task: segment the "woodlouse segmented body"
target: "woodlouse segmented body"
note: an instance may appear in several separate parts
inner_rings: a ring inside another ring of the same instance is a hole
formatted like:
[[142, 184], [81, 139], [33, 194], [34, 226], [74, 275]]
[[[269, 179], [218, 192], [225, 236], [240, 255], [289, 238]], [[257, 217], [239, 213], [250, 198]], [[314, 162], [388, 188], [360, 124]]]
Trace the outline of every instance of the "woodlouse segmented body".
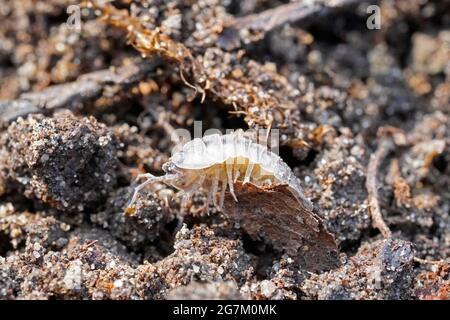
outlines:
[[[235, 201], [239, 201], [234, 191], [234, 182], [241, 181], [245, 183], [252, 183], [257, 186], [262, 186], [268, 184], [285, 184], [302, 206], [310, 210], [313, 206], [305, 197], [299, 180], [285, 162], [277, 155], [261, 145], [236, 133], [223, 135], [215, 134], [206, 136], [201, 139], [197, 138], [185, 144], [180, 151], [174, 154], [169, 161], [163, 165], [163, 170], [167, 173], [163, 176], [156, 177], [148, 173], [137, 176], [148, 178], [145, 182], [137, 186], [130, 204], [133, 204], [140, 190], [150, 183], [158, 181], [164, 182], [184, 192], [182, 203], [184, 207], [193, 194], [201, 188], [208, 190], [206, 208], [211, 201], [221, 210], [223, 206], [225, 192], [228, 188]], [[218, 202], [216, 195], [220, 194]]]

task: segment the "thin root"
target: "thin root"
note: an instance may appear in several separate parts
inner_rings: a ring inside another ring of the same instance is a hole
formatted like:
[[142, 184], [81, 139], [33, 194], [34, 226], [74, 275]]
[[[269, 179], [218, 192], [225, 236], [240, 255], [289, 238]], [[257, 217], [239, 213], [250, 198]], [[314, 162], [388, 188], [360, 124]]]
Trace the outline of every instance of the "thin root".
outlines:
[[195, 96], [198, 92], [198, 88], [187, 81], [185, 77], [184, 76], [182, 69], [180, 67], [180, 78], [182, 79], [183, 83], [184, 83], [191, 88], [195, 90]]
[[392, 234], [389, 228], [383, 219], [380, 208], [378, 198], [378, 189], [377, 176], [379, 165], [386, 155], [391, 148], [392, 143], [390, 139], [383, 139], [380, 143], [378, 148], [375, 153], [371, 155], [367, 171], [366, 187], [368, 192], [369, 212], [371, 216], [373, 226], [379, 230], [385, 238], [390, 238]]
[[418, 258], [419, 257], [414, 257], [414, 261], [415, 261], [421, 264], [426, 264], [439, 265], [443, 262], [442, 261], [436, 260], [430, 260]]

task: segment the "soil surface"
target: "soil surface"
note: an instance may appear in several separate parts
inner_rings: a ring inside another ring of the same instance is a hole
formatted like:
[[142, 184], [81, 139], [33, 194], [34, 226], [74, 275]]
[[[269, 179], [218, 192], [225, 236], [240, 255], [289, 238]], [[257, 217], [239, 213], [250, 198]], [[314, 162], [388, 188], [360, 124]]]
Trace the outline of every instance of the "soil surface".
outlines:
[[[279, 0], [123, 0], [114, 2], [63, 0], [0, 0], [0, 299], [438, 299], [450, 299], [450, 2], [434, 0], [386, 0], [382, 1], [318, 0], [300, 2]], [[181, 128], [193, 133], [195, 120], [202, 122], [202, 129], [279, 129], [279, 155], [300, 179], [306, 196], [314, 205], [313, 211], [300, 208], [282, 189], [241, 191], [242, 201], [236, 204], [228, 193], [224, 213], [211, 206], [205, 215], [206, 192], [197, 192], [184, 209], [175, 189], [157, 182], [140, 193], [132, 211], [127, 209], [139, 173], [163, 174], [162, 167], [175, 147], [174, 132]], [[368, 5], [380, 15], [380, 29], [370, 27]]]

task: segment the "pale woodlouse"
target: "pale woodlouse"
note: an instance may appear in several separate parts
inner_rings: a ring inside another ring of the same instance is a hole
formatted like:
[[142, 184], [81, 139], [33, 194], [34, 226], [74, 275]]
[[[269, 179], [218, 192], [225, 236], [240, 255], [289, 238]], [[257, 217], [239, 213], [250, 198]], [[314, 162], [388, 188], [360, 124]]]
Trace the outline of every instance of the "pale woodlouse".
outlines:
[[[202, 138], [196, 138], [188, 142], [163, 165], [163, 169], [167, 174], [158, 177], [148, 173], [138, 175], [137, 179], [146, 178], [146, 181], [136, 187], [129, 206], [133, 205], [139, 192], [150, 183], [163, 182], [170, 185], [183, 192], [182, 206], [185, 206], [194, 193], [202, 188], [208, 191], [205, 209], [212, 201], [219, 210], [223, 210], [223, 204], [227, 187], [235, 201], [239, 201], [233, 187], [237, 180], [246, 183], [251, 183], [257, 186], [272, 185], [276, 184], [285, 185], [296, 198], [302, 206], [309, 210], [313, 209], [312, 204], [304, 195], [300, 182], [286, 163], [276, 154], [270, 151], [267, 147], [254, 142], [238, 133], [232, 133], [223, 135], [216, 134], [208, 135]], [[219, 200], [216, 199], [219, 192]]]

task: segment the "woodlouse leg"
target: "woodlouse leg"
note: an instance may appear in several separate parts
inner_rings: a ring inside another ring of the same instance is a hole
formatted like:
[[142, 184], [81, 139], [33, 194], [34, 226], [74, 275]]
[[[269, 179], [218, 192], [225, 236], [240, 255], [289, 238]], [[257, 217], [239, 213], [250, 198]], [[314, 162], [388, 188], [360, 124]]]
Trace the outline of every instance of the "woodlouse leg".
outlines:
[[215, 207], [217, 207], [218, 206], [216, 198], [217, 190], [218, 192], [219, 179], [220, 171], [218, 170], [217, 169], [212, 180], [211, 192], [212, 196], [212, 200]]
[[238, 202], [237, 198], [234, 192], [234, 188], [233, 179], [232, 174], [233, 176], [233, 162], [227, 160], [225, 164], [226, 166], [227, 176], [228, 184], [230, 191], [231, 194], [236, 202]]
[[234, 174], [234, 179], [233, 180], [235, 184], [240, 176], [240, 172], [237, 168], [235, 175]]
[[224, 203], [225, 193], [227, 185], [227, 180], [225, 179], [223, 180], [222, 181], [222, 187], [219, 202], [219, 210], [222, 211], [223, 211], [223, 207]]
[[178, 175], [174, 174], [168, 174], [163, 176], [157, 177], [149, 173], [145, 173], [147, 174], [139, 174], [136, 179], [139, 179], [145, 177], [147, 180], [142, 183], [135, 188], [134, 191], [132, 198], [128, 206], [129, 207], [131, 207], [134, 203], [135, 202], [140, 191], [148, 185], [152, 183], [160, 181], [161, 182], [166, 182], [179, 177]]
[[213, 194], [211, 189], [208, 193], [206, 202], [205, 203], [205, 207], [204, 205], [203, 212], [207, 211], [206, 212], [206, 214], [209, 215], [209, 206], [211, 202], [213, 195]]
[[205, 179], [205, 175], [201, 175], [198, 181], [193, 184], [188, 190], [187, 189], [184, 195], [183, 194], [182, 202], [181, 204], [183, 208], [186, 208], [187, 207], [187, 203], [189, 200], [193, 195], [196, 192], [201, 188], [203, 183]]
[[[218, 175], [219, 171], [216, 171], [212, 181], [211, 184], [211, 188], [208, 193], [204, 208], [202, 210], [203, 214], [206, 210], [206, 214], [209, 215], [209, 206], [211, 202], [215, 196], [215, 194], [217, 191]], [[215, 187], [214, 189], [214, 184], [216, 184]], [[215, 200], [214, 203], [215, 205]]]
[[181, 203], [181, 207], [184, 208], [188, 207], [187, 206], [187, 204], [190, 198], [190, 195], [186, 193], [184, 193], [182, 197]]
[[186, 192], [182, 199], [182, 207], [185, 208], [187, 207], [187, 204], [190, 199], [193, 195], [200, 187], [199, 185], [197, 188], [197, 184], [190, 189]]
[[251, 163], [249, 162], [246, 170], [244, 179], [243, 184], [245, 184], [249, 182], [250, 182], [250, 178], [254, 167], [254, 163]]

